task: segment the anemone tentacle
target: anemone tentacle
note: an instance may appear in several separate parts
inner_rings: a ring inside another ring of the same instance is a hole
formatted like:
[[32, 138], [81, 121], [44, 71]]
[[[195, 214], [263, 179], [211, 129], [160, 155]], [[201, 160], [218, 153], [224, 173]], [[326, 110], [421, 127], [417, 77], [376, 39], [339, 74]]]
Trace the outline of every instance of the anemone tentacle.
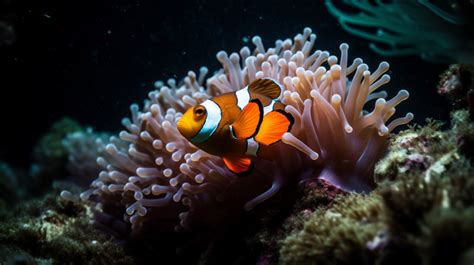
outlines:
[[[204, 224], [211, 225], [243, 209], [250, 210], [273, 196], [283, 187], [289, 183], [311, 178], [321, 177], [346, 190], [367, 191], [374, 187], [373, 173], [374, 165], [384, 155], [388, 135], [395, 127], [408, 123], [414, 116], [410, 113], [403, 118], [391, 119], [397, 105], [408, 97], [408, 92], [403, 90], [390, 100], [385, 100], [386, 91], [376, 92], [380, 87], [389, 82], [388, 63], [382, 62], [374, 72], [370, 72], [368, 66], [358, 57], [349, 64], [348, 44], [340, 44], [341, 54], [339, 58], [321, 50], [314, 50], [316, 36], [308, 27], [300, 34], [293, 39], [277, 40], [274, 47], [265, 49], [260, 37], [256, 36], [252, 40], [256, 48], [252, 51], [246, 46], [237, 53], [217, 52], [217, 59], [224, 67], [206, 80], [207, 68], [201, 68], [198, 76], [192, 71], [181, 81], [155, 82], [156, 90], [150, 92], [142, 110], [136, 105], [131, 106], [131, 119], [125, 118], [122, 122], [126, 129], [119, 134], [120, 138], [112, 137], [108, 143], [102, 145], [104, 155], [96, 159], [102, 170], [98, 177], [91, 185], [91, 189], [84, 192], [80, 198], [95, 203], [102, 221], [119, 218], [130, 224], [133, 232], [137, 233], [144, 230], [166, 230], [172, 222], [177, 231]], [[221, 94], [241, 89], [254, 80], [262, 77], [270, 77], [280, 82], [285, 89], [280, 98], [286, 106], [286, 110], [296, 119], [292, 131], [283, 135], [282, 142], [275, 144], [272, 160], [258, 160], [253, 175], [243, 178], [238, 178], [225, 168], [221, 158], [208, 154], [189, 143], [177, 130], [176, 123], [187, 108]], [[375, 108], [369, 112], [364, 109], [366, 103], [375, 100]]]

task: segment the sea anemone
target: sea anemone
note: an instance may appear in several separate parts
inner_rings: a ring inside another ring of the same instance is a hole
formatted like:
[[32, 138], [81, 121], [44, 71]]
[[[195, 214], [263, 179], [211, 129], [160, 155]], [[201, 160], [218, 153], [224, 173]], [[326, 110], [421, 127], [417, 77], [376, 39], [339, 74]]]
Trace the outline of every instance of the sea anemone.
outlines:
[[[174, 79], [169, 79], [166, 86], [163, 82], [155, 82], [157, 90], [150, 92], [142, 110], [135, 104], [131, 106], [132, 119], [124, 119], [122, 123], [128, 130], [120, 132], [120, 138], [112, 137], [109, 144], [103, 146], [106, 155], [97, 158], [97, 162], [103, 169], [89, 190], [81, 194], [82, 199], [97, 203], [97, 222], [112, 230], [122, 229], [127, 226], [116, 220], [124, 218], [134, 232], [145, 230], [165, 231], [175, 224], [175, 230], [181, 230], [195, 226], [215, 224], [240, 212], [242, 208], [249, 210], [272, 196], [289, 183], [312, 178], [321, 177], [346, 190], [367, 191], [374, 187], [373, 174], [374, 164], [384, 155], [388, 135], [394, 128], [411, 120], [412, 113], [386, 124], [395, 112], [395, 106], [408, 97], [408, 91], [402, 90], [391, 100], [385, 102], [386, 92], [373, 92], [390, 79], [385, 73], [389, 64], [383, 61], [375, 72], [371, 73], [359, 57], [348, 67], [348, 44], [341, 44], [341, 60], [325, 51], [312, 51], [316, 37], [308, 27], [292, 40], [276, 41], [276, 46], [265, 50], [260, 37], [252, 38], [256, 48], [253, 52], [247, 47], [241, 48], [240, 54], [219, 52], [216, 57], [224, 66], [204, 83], [207, 69], [202, 67], [198, 76], [192, 71], [178, 84]], [[177, 131], [176, 123], [187, 108], [214, 96], [241, 89], [254, 80], [263, 77], [270, 77], [280, 82], [286, 88], [280, 100], [287, 105], [286, 109], [295, 119], [295, 125], [290, 133], [286, 133], [280, 143], [274, 145], [273, 161], [258, 160], [254, 172], [248, 177], [240, 178], [225, 169], [221, 158], [208, 154], [192, 145]], [[365, 102], [376, 100], [374, 110], [369, 113], [362, 112]], [[327, 62], [330, 67], [321, 66]]]
[[[471, 50], [474, 40], [474, 35], [472, 29], [473, 22], [471, 13], [474, 7], [470, 1], [430, 1], [426, 0], [410, 1], [370, 1], [366, 0], [352, 1], [343, 1], [345, 5], [341, 5], [341, 9], [331, 0], [325, 0], [328, 11], [337, 18], [342, 28], [352, 34], [374, 42], [369, 47], [374, 51], [384, 56], [419, 55], [424, 59], [430, 61], [474, 63], [474, 59]], [[353, 9], [357, 12], [344, 11]]]
[[[97, 158], [97, 162], [103, 169], [96, 180], [92, 182], [91, 188], [80, 195], [82, 199], [97, 202], [100, 209], [96, 214], [99, 225], [106, 229], [119, 230], [114, 232], [123, 233], [126, 226], [116, 220], [125, 212], [124, 217], [126, 222], [131, 224], [132, 231], [137, 232], [144, 228], [148, 230], [152, 229], [167, 230], [176, 222], [175, 230], [189, 228], [191, 223], [195, 225], [216, 223], [223, 217], [216, 212], [236, 208], [241, 208], [244, 203], [261, 193], [268, 183], [260, 184], [261, 180], [256, 176], [236, 182], [238, 178], [225, 169], [221, 159], [201, 151], [188, 142], [177, 130], [176, 123], [187, 108], [217, 94], [211, 92], [207, 93], [202, 85], [207, 69], [201, 68], [199, 78], [191, 71], [178, 88], [175, 80], [171, 79], [166, 86], [159, 82], [155, 84], [159, 90], [151, 92], [141, 112], [136, 104], [131, 105], [132, 119], [125, 118], [122, 122], [127, 129], [119, 134], [120, 138], [111, 137], [109, 144], [103, 144], [104, 155]], [[251, 188], [239, 193], [250, 182], [256, 184], [256, 191]]]
[[[380, 87], [389, 82], [390, 76], [384, 73], [388, 71], [390, 65], [386, 62], [380, 63], [378, 69], [372, 73], [368, 71], [368, 66], [359, 58], [354, 59], [352, 64], [348, 67], [348, 44], [340, 44], [341, 57], [332, 56], [326, 51], [318, 50], [311, 52], [317, 35], [311, 33], [311, 29], [306, 28], [303, 33], [296, 36], [294, 40], [276, 41], [276, 46], [265, 51], [260, 37], [254, 37], [253, 42], [257, 47], [254, 55], [250, 57], [250, 51], [245, 46], [240, 52], [243, 64], [239, 64], [239, 57], [235, 52], [229, 56], [224, 52], [220, 52], [216, 55], [225, 69], [208, 80], [209, 91], [219, 90], [227, 92], [234, 91], [247, 85], [257, 78], [270, 77], [280, 82], [285, 88], [281, 101], [287, 105], [286, 111], [292, 114], [296, 122], [291, 132], [283, 135], [283, 142], [294, 147], [311, 159], [300, 158], [301, 153], [289, 153], [278, 163], [287, 161], [290, 154], [292, 158], [292, 168], [289, 172], [302, 172], [310, 170], [312, 177], [316, 174], [345, 190], [368, 191], [375, 186], [372, 176], [375, 163], [385, 154], [388, 134], [397, 126], [408, 123], [414, 116], [410, 112], [404, 118], [398, 118], [386, 124], [395, 112], [395, 107], [409, 96], [407, 90], [402, 90], [393, 98], [388, 101], [384, 99], [387, 95], [386, 91], [374, 92]], [[366, 113], [363, 109], [367, 102], [375, 100], [375, 106], [372, 112]], [[329, 69], [321, 65], [326, 61]]]

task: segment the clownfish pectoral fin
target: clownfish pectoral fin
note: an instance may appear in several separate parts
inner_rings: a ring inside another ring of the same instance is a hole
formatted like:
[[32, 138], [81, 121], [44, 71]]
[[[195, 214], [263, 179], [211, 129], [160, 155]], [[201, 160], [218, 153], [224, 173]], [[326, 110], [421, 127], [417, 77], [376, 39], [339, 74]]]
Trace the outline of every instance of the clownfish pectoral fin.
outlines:
[[274, 110], [265, 115], [263, 119], [262, 123], [256, 136], [255, 135], [255, 140], [260, 143], [264, 145], [269, 145], [277, 142], [281, 140], [283, 133], [290, 131], [292, 126], [294, 122], [294, 118], [288, 113], [282, 110]]
[[240, 113], [235, 122], [230, 126], [230, 130], [234, 138], [240, 139], [244, 139], [249, 138], [255, 136], [258, 131], [260, 125], [262, 121], [263, 115], [263, 108], [262, 104], [259, 99], [254, 99], [249, 102], [243, 109]]
[[253, 163], [251, 159], [243, 156], [235, 155], [230, 155], [232, 156], [227, 156], [223, 157], [223, 160], [227, 168], [238, 176], [244, 176], [248, 174], [252, 171], [253, 167]]
[[261, 78], [253, 81], [248, 87], [250, 92], [257, 93], [261, 95], [263, 95], [271, 99], [278, 99], [281, 94], [283, 90], [280, 84], [276, 81], [270, 78]]

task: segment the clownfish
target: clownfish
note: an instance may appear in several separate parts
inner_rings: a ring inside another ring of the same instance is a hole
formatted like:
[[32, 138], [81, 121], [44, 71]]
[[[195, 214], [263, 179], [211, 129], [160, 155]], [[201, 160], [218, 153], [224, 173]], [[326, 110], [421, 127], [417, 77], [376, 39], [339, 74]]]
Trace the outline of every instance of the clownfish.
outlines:
[[285, 105], [278, 100], [283, 90], [282, 86], [272, 79], [262, 78], [254, 81], [244, 88], [234, 92], [226, 93], [203, 102], [187, 110], [179, 120], [177, 126], [180, 133], [191, 143], [210, 154], [222, 157], [224, 163], [229, 170], [239, 176], [246, 175], [252, 171], [254, 158], [259, 157], [270, 160], [271, 152], [269, 146], [281, 140], [283, 134], [290, 131], [294, 122], [294, 118], [284, 110]]

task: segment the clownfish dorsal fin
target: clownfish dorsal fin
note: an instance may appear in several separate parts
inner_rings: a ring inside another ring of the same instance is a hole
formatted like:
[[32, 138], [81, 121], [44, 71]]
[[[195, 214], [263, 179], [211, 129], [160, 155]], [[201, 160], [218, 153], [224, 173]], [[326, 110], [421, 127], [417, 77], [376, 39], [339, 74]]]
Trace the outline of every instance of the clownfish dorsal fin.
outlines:
[[255, 138], [256, 141], [264, 145], [270, 145], [280, 141], [284, 133], [289, 132], [294, 122], [294, 118], [288, 113], [283, 110], [274, 110], [265, 115], [261, 124], [258, 132]]
[[249, 174], [253, 169], [253, 163], [251, 159], [244, 156], [238, 155], [227, 155], [223, 157], [223, 159], [224, 163], [229, 170], [238, 176], [244, 176]]
[[276, 81], [270, 78], [261, 78], [255, 80], [248, 86], [249, 92], [257, 93], [261, 95], [263, 95], [271, 99], [278, 99], [280, 96], [283, 90], [280, 84]]
[[258, 131], [263, 118], [263, 108], [262, 104], [259, 99], [254, 99], [249, 102], [243, 109], [233, 124], [229, 126], [231, 133], [233, 137], [239, 139], [243, 139], [250, 138], [256, 135]]

